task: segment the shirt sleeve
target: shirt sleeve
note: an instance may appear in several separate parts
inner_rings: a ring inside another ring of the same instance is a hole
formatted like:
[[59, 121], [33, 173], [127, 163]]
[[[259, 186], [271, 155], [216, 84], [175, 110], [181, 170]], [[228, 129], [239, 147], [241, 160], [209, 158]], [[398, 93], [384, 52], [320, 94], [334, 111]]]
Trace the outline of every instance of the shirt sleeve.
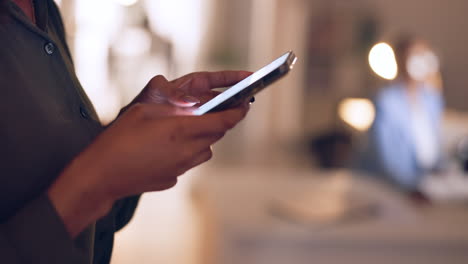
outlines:
[[87, 263], [85, 255], [76, 248], [72, 239], [68, 234], [64, 225], [61, 219], [56, 212], [55, 209], [46, 195], [42, 195], [29, 203], [4, 222], [0, 223], [0, 263], [19, 264], [35, 263], [38, 264], [61, 264], [65, 263], [76, 264], [82, 264]]
[[120, 230], [128, 224], [132, 218], [137, 207], [139, 202], [140, 196], [133, 196], [117, 201], [114, 206], [115, 218], [115, 231], [119, 231]]

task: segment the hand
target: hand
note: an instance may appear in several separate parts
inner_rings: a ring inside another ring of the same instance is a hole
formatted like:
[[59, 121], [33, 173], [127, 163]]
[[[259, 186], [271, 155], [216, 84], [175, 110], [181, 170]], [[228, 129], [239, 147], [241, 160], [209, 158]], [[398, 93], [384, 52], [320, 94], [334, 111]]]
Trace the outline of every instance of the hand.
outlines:
[[223, 137], [225, 133], [243, 119], [249, 109], [247, 104], [227, 111], [199, 116], [190, 116], [189, 111], [166, 104], [137, 104], [133, 106], [96, 139], [94, 143], [90, 146], [71, 163], [48, 191], [49, 196], [72, 236], [76, 236], [86, 225], [107, 213], [116, 199], [145, 192], [162, 190], [170, 188], [177, 183], [177, 178], [188, 170], [210, 159], [212, 155], [210, 146]]
[[189, 74], [170, 82], [164, 76], [157, 76], [153, 78], [131, 104], [140, 103], [170, 103], [176, 106], [183, 107], [192, 107], [200, 103], [204, 103], [219, 94], [211, 89], [218, 88], [229, 87], [249, 76], [252, 72], [242, 71], [222, 71], [220, 72], [199, 72]]

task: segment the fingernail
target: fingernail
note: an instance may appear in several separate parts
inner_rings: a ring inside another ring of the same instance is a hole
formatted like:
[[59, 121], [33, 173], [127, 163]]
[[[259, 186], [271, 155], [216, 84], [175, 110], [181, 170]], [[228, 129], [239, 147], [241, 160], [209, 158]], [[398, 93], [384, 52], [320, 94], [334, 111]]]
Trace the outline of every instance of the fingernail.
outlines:
[[197, 104], [200, 103], [200, 100], [195, 97], [186, 95], [186, 96], [183, 97], [182, 100], [187, 103], [193, 104]]

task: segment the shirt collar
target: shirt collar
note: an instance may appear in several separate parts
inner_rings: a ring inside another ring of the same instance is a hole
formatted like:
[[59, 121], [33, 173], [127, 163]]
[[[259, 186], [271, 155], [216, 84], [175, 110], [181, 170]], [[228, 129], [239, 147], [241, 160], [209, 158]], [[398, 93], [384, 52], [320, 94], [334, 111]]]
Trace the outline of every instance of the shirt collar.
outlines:
[[14, 17], [22, 23], [35, 31], [42, 31], [47, 33], [48, 17], [48, 10], [49, 0], [33, 0], [34, 4], [36, 20], [36, 25], [33, 24], [26, 16], [19, 6], [17, 6], [12, 0], [8, 0], [10, 7], [11, 12]]

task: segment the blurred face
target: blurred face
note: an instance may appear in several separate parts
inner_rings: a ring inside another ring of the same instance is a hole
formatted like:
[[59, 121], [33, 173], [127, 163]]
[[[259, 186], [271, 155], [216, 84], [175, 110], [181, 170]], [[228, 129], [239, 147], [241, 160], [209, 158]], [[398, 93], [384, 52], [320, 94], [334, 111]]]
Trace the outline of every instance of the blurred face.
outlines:
[[432, 76], [439, 71], [439, 60], [435, 54], [425, 43], [421, 42], [417, 42], [410, 47], [408, 51], [408, 55], [406, 59], [406, 68], [408, 76], [411, 79], [419, 82], [423, 82], [427, 80]]

